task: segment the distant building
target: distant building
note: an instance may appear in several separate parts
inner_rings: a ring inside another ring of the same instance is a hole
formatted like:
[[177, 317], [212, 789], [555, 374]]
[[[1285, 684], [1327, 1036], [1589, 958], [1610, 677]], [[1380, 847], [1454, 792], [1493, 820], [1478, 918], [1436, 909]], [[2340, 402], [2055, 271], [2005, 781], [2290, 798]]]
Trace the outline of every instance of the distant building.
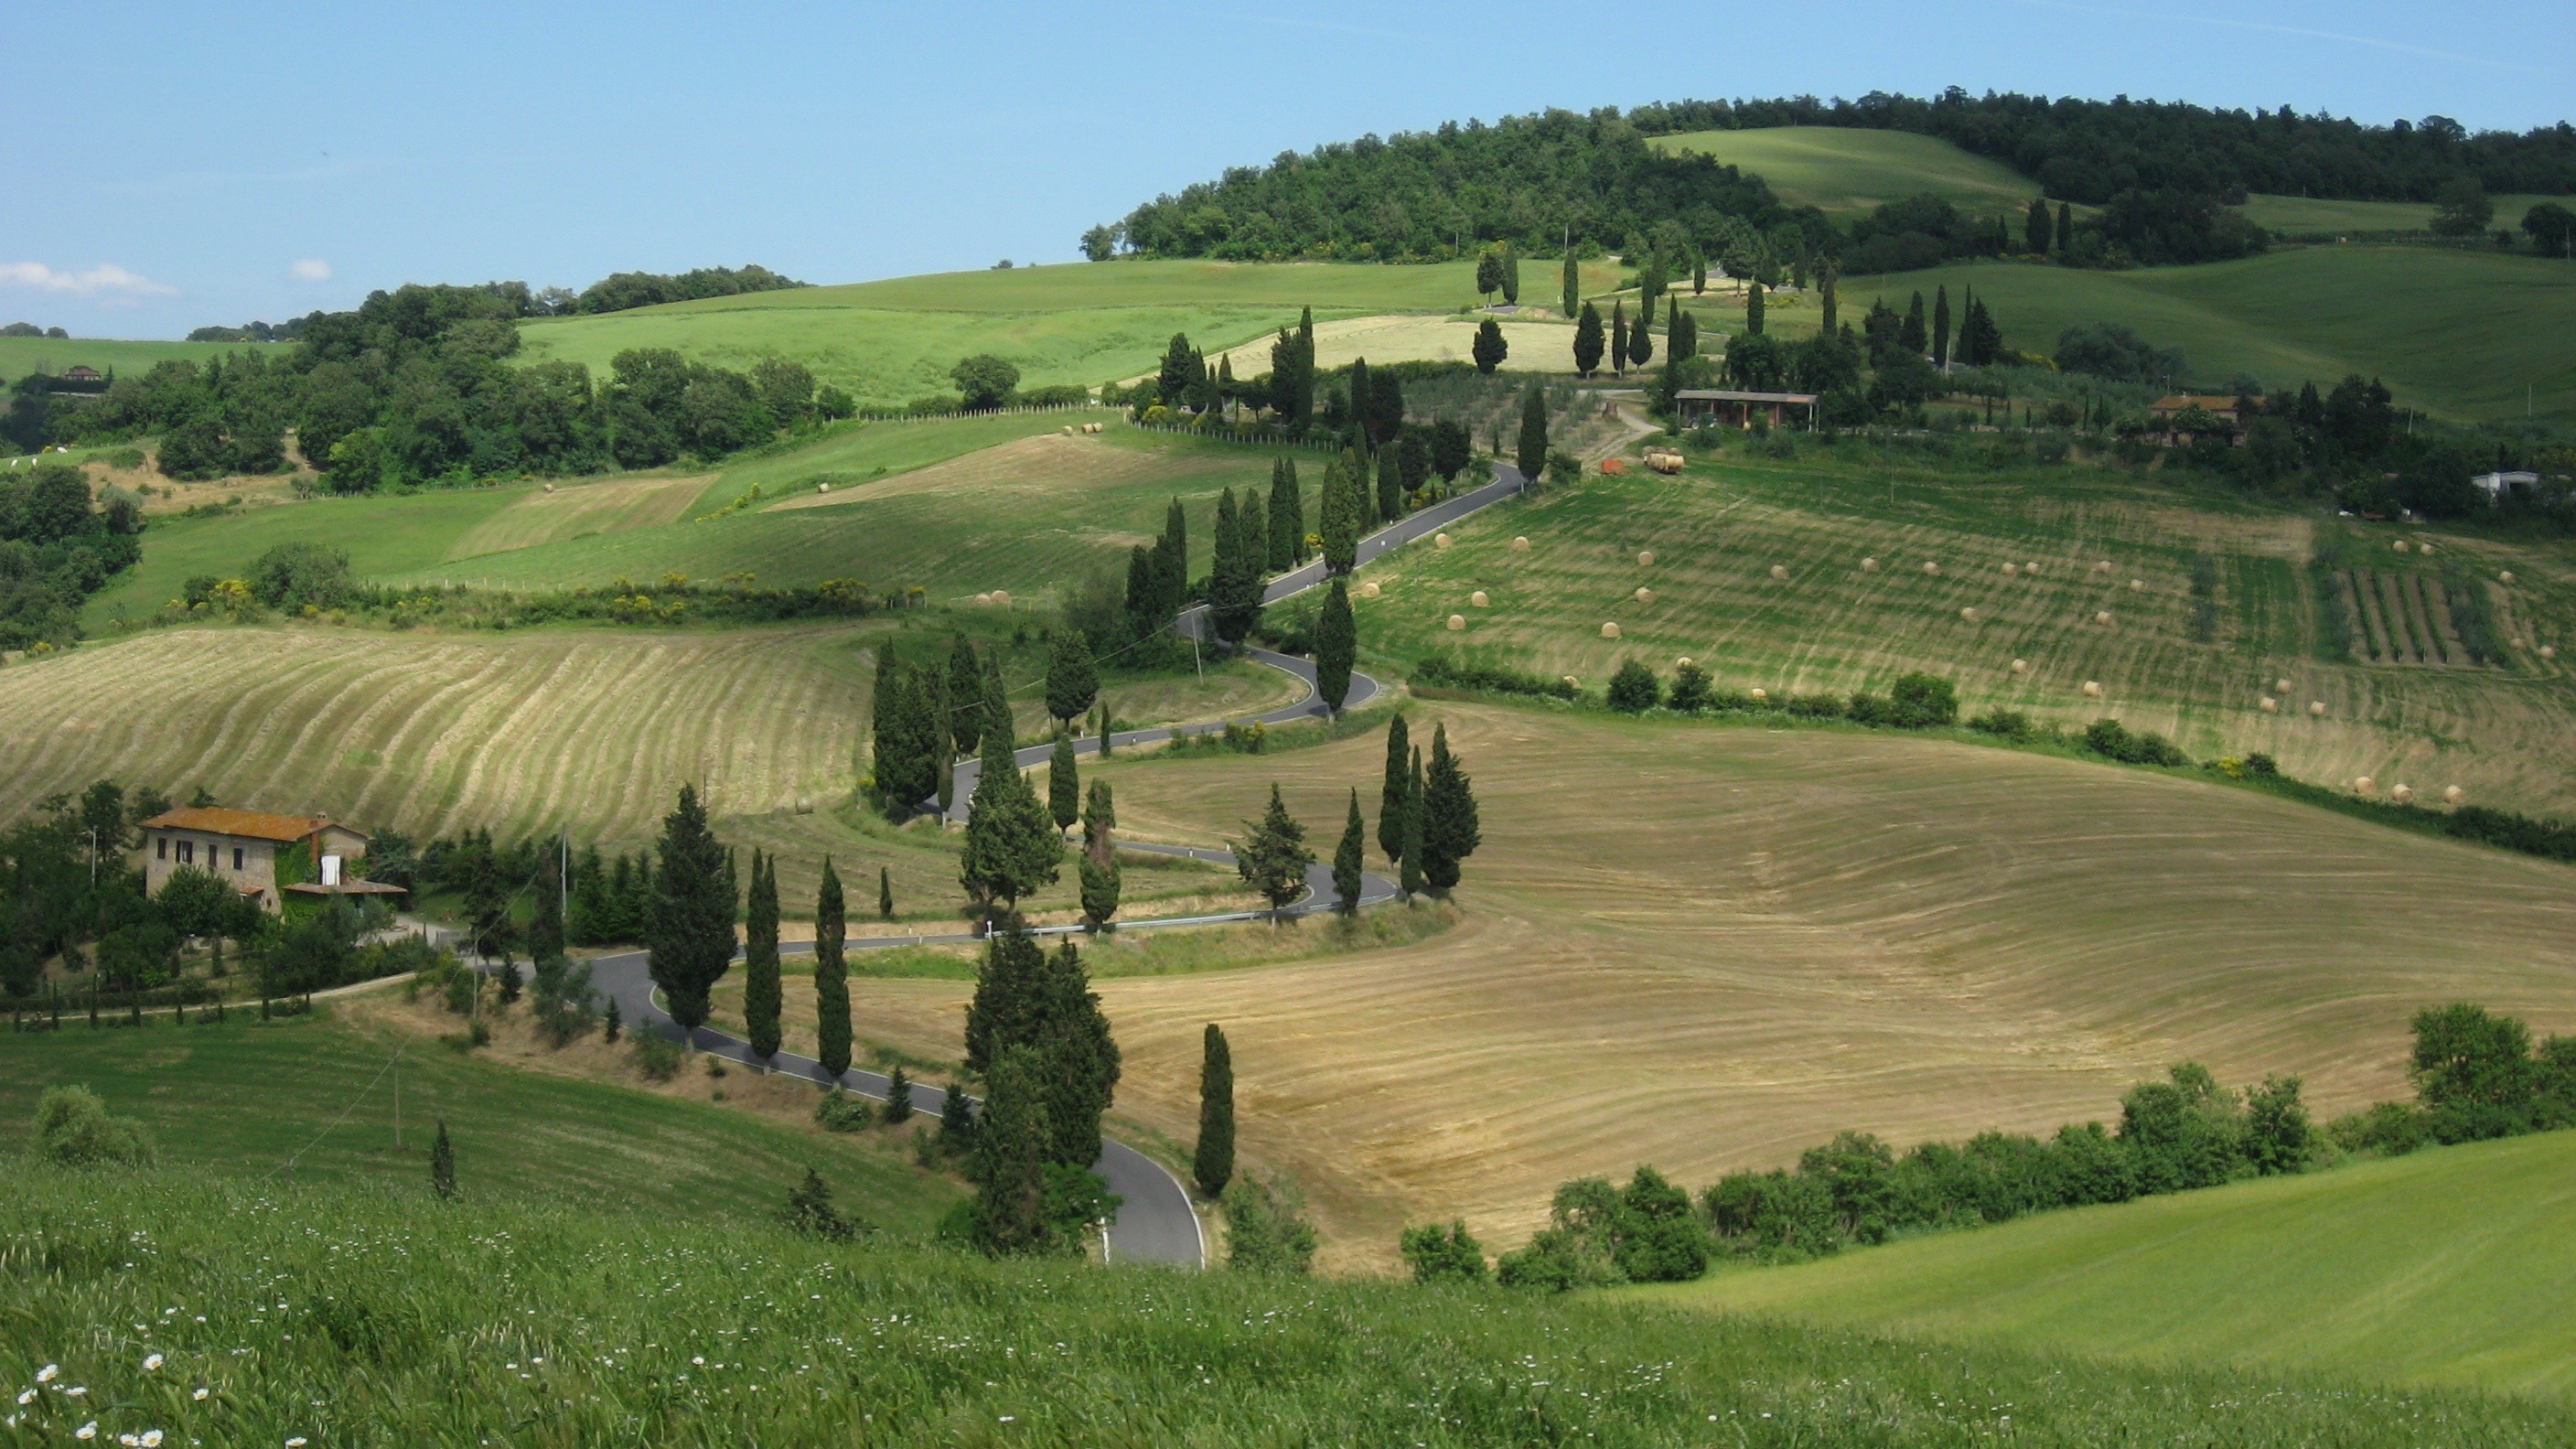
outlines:
[[[201, 869], [229, 883], [272, 913], [282, 910], [282, 891], [315, 896], [348, 895], [400, 896], [402, 888], [363, 880], [349, 866], [364, 857], [370, 837], [323, 817], [299, 817], [221, 808], [183, 808], [166, 812], [141, 823], [147, 893], [157, 895], [175, 871], [187, 868]], [[279, 887], [276, 868], [279, 856], [300, 843], [311, 845], [314, 880]]]
[[103, 380], [102, 373], [86, 365], [74, 365], [66, 370], [62, 377], [67, 381], [78, 383], [95, 383]]
[[2471, 481], [2489, 495], [2491, 502], [2500, 500], [2506, 493], [2527, 491], [2537, 486], [2541, 476], [2535, 471], [2499, 470], [2474, 476]]
[[2239, 422], [2239, 399], [2232, 396], [2202, 395], [2175, 395], [2162, 398], [2151, 405], [2151, 412], [2158, 422], [2169, 424], [2181, 413], [2195, 409], [2222, 419], [2233, 429]]
[[1788, 408], [1806, 407], [1810, 421], [1819, 395], [1799, 393], [1682, 389], [1675, 394], [1678, 417], [1683, 426], [1707, 424], [1748, 429], [1756, 416], [1764, 416], [1774, 428], [1785, 423]]

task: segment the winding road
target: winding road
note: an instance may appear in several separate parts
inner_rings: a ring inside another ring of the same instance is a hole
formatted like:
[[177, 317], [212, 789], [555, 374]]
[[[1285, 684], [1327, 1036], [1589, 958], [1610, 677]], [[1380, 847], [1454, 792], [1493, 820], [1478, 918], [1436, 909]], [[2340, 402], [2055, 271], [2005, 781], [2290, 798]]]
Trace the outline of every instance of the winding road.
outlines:
[[[1123, 1201], [1108, 1235], [1111, 1261], [1145, 1261], [1203, 1268], [1208, 1260], [1204, 1232], [1187, 1188], [1161, 1164], [1121, 1142], [1104, 1138], [1104, 1153], [1093, 1169]], [[659, 1007], [649, 973], [649, 953], [639, 951], [599, 957], [592, 962], [594, 984], [634, 1026], [756, 1070], [788, 1074], [828, 1088], [836, 1083], [821, 1062], [784, 1051], [762, 1062], [747, 1041], [703, 1026], [688, 1034]], [[1497, 462], [1495, 481], [1381, 528], [1360, 541], [1357, 557], [1361, 565], [1523, 490], [1527, 483], [1513, 465]], [[1305, 682], [1304, 698], [1254, 717], [1262, 725], [1278, 725], [1330, 714], [1315, 693], [1316, 671], [1312, 661], [1246, 646], [1246, 656]], [[1334, 910], [1341, 901], [1327, 861], [1319, 861], [1307, 869], [1307, 895], [1278, 914], [1293, 917]], [[1264, 604], [1280, 602], [1326, 581], [1321, 559], [1273, 579], [1264, 590]], [[1114, 748], [1155, 743], [1222, 730], [1224, 721], [1113, 733]], [[976, 932], [848, 939], [846, 952], [938, 943], [971, 943], [984, 938]], [[1131, 931], [1268, 919], [1268, 911], [1122, 921], [1117, 929]], [[963, 821], [981, 765], [971, 758], [956, 763], [950, 821]], [[1227, 850], [1121, 841], [1121, 849], [1184, 856], [1229, 866], [1234, 858]], [[883, 1100], [892, 1088], [886, 1075], [852, 1068], [837, 1079], [846, 1090]], [[1364, 874], [1359, 905], [1373, 905], [1396, 897], [1397, 884], [1373, 872]], [[910, 1088], [915, 1111], [935, 1118], [945, 1106], [944, 1089], [915, 1082]], [[1344, 709], [1367, 704], [1384, 688], [1376, 679], [1354, 670]], [[1016, 750], [1014, 764], [1027, 769], [1047, 762], [1051, 745]], [[1204, 607], [1183, 616], [1183, 632], [1197, 635], [1204, 628]], [[781, 943], [781, 955], [811, 955], [812, 943]], [[1096, 755], [1101, 741], [1094, 737], [1076, 741], [1077, 755]], [[1039, 936], [1079, 933], [1079, 925], [1033, 928]]]

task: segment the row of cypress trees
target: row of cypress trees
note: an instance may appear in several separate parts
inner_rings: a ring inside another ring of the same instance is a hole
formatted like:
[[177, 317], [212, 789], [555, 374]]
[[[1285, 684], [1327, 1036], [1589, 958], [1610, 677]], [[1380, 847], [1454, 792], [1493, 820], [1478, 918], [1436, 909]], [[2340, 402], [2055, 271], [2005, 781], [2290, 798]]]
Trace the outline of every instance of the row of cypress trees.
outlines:
[[989, 940], [966, 1021], [966, 1065], [986, 1079], [986, 1099], [975, 1126], [968, 1174], [976, 1189], [970, 1227], [972, 1240], [996, 1255], [1077, 1250], [1085, 1226], [1116, 1207], [1091, 1167], [1102, 1154], [1101, 1117], [1112, 1103], [1122, 1069], [1120, 1053], [1074, 941], [1066, 940], [1051, 954], [1023, 931], [1011, 930]]
[[[1480, 819], [1470, 780], [1446, 741], [1445, 723], [1436, 726], [1429, 757], [1411, 743], [1407, 721], [1399, 714], [1389, 724], [1377, 838], [1407, 897], [1428, 890], [1443, 897], [1459, 883], [1462, 862], [1481, 844]], [[1359, 820], [1355, 795], [1351, 821]]]

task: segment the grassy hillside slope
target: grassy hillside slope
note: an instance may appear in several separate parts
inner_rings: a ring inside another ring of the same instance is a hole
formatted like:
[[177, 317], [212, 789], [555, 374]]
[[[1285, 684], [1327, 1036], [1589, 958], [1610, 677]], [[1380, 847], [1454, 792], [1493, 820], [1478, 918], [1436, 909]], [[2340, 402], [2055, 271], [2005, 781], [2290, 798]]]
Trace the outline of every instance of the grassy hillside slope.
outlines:
[[[306, 1192], [324, 1184], [413, 1200], [426, 1192], [430, 1143], [441, 1120], [452, 1133], [460, 1180], [480, 1198], [603, 1204], [686, 1220], [736, 1222], [773, 1213], [810, 1163], [823, 1171], [849, 1206], [891, 1229], [923, 1233], [960, 1193], [899, 1157], [808, 1126], [788, 1127], [696, 1101], [543, 1071], [518, 1070], [401, 1032], [347, 1001], [309, 1016], [264, 1023], [237, 1009], [225, 1023], [97, 1029], [70, 1018], [61, 1032], [13, 1036], [0, 1059], [0, 1152], [27, 1149], [36, 1100], [46, 1086], [85, 1084], [119, 1114], [141, 1119], [166, 1162], [268, 1191]], [[401, 1050], [401, 1146], [396, 1145], [392, 1059]], [[611, 1061], [619, 1052], [593, 1041], [566, 1049], [571, 1056]]]
[[2576, 267], [2543, 259], [2439, 248], [2355, 245], [2288, 249], [2242, 260], [2191, 267], [2099, 272], [2047, 266], [1962, 263], [1915, 273], [1843, 279], [1840, 297], [1855, 317], [1882, 294], [1901, 311], [1910, 293], [1946, 283], [1955, 301], [1970, 286], [1990, 304], [2010, 346], [2047, 354], [2064, 328], [2100, 320], [2123, 321], [2160, 346], [2181, 348], [2195, 380], [2216, 384], [2243, 370], [2278, 389], [2312, 379], [2324, 388], [2348, 373], [2382, 377], [2401, 403], [2453, 418], [2520, 416], [2529, 383], [2537, 416], [2562, 423], [2576, 417], [2576, 356], [2558, 342], [2576, 325]]
[[1793, 205], [1812, 205], [1838, 220], [1847, 220], [1887, 202], [1918, 194], [1937, 194], [1970, 214], [1984, 215], [2024, 206], [2041, 191], [2037, 184], [2002, 163], [1974, 155], [1943, 139], [1901, 132], [1832, 127], [1781, 127], [1762, 129], [1680, 133], [1652, 138], [1650, 144], [1666, 152], [1706, 154], [1762, 177], [1783, 200]]
[[[2300, 779], [2465, 786], [2472, 799], [2562, 813], [2576, 811], [2576, 783], [2553, 744], [2576, 731], [2576, 675], [2565, 656], [2576, 619], [2576, 571], [2559, 545], [2511, 545], [2443, 531], [2360, 525], [2268, 510], [2219, 491], [2189, 492], [2096, 470], [1887, 461], [1858, 440], [1776, 461], [1733, 448], [1670, 478], [1646, 473], [1539, 492], [1453, 526], [1454, 548], [1408, 550], [1370, 569], [1384, 596], [1360, 606], [1362, 638], [1382, 656], [1411, 661], [1431, 652], [1581, 679], [1597, 692], [1622, 659], [1635, 656], [1669, 678], [1676, 657], [1691, 656], [1726, 688], [1848, 693], [1920, 667], [1956, 680], [1969, 713], [1996, 704], [2079, 727], [2105, 715], [2168, 734], [2202, 757], [2267, 751]], [[2481, 580], [2529, 646], [2511, 653], [2512, 666], [2353, 664], [2331, 651], [2331, 611], [2318, 599], [2306, 562], [2319, 539], [2341, 539], [2372, 569], [2408, 581], [2454, 564]], [[2195, 637], [2192, 558], [2205, 550], [2218, 566], [2211, 639]], [[2390, 547], [2399, 537], [2438, 541], [2433, 559]]]
[[182, 1171], [134, 1175], [18, 1170], [0, 1228], [27, 1266], [0, 1278], [0, 1309], [12, 1326], [0, 1363], [13, 1391], [51, 1362], [62, 1375], [21, 1409], [31, 1442], [56, 1443], [93, 1418], [104, 1442], [149, 1430], [211, 1446], [420, 1443], [1017, 1445], [1202, 1444], [1538, 1445], [1864, 1444], [1899, 1449], [2005, 1439], [2039, 1449], [2110, 1442], [2509, 1449], [2564, 1441], [2576, 1428], [2563, 1409], [2439, 1393], [2396, 1394], [2237, 1372], [2143, 1370], [1997, 1351], [1950, 1351], [1776, 1324], [1700, 1321], [1652, 1310], [1368, 1284], [1286, 1284], [1247, 1275], [1104, 1271], [1077, 1263], [998, 1264], [897, 1246], [815, 1243], [752, 1217], [717, 1228], [631, 1215], [327, 1188], [261, 1195]]
[[945, 274], [682, 303], [601, 316], [548, 319], [522, 324], [523, 360], [577, 360], [604, 376], [616, 352], [632, 347], [671, 347], [700, 360], [740, 367], [771, 355], [799, 360], [870, 407], [891, 407], [922, 395], [954, 391], [947, 372], [963, 356], [990, 351], [1019, 366], [1024, 386], [1100, 383], [1141, 373], [1155, 365], [1174, 332], [1185, 332], [1210, 355], [1296, 322], [1301, 307], [1313, 306], [1319, 319], [1391, 312], [1448, 312], [1475, 302], [1472, 263], [1409, 267], [1325, 263], [1266, 265], [1195, 261], [1120, 261]]
[[[1438, 703], [1413, 708], [1417, 743], [1443, 720], [1475, 783], [1484, 836], [1459, 892], [1464, 922], [1423, 942], [1378, 952], [1100, 984], [1126, 1058], [1117, 1110], [1184, 1143], [1195, 1134], [1201, 1029], [1221, 1021], [1232, 1043], [1246, 1161], [1305, 1185], [1338, 1265], [1385, 1264], [1403, 1222], [1461, 1215], [1492, 1245], [1535, 1228], [1560, 1181], [1652, 1162], [1694, 1187], [1733, 1167], [1776, 1165], [1847, 1127], [1905, 1143], [2108, 1116], [2127, 1086], [2191, 1057], [2235, 1084], [2298, 1071], [2327, 1112], [2402, 1094], [2407, 1017], [2417, 1006], [2465, 997], [2525, 1016], [2540, 1031], [2576, 1028], [2576, 870], [2418, 837], [2196, 780], [1897, 735], [1623, 721], [1544, 710]], [[1374, 839], [1384, 736], [1260, 757], [1125, 759], [1084, 771], [1114, 784], [1122, 833], [1140, 839], [1213, 843], [1239, 836], [1276, 780], [1314, 848], [1328, 855], [1355, 787]], [[871, 1032], [927, 1056], [954, 1057], [963, 982], [869, 979], [854, 986]]]
[[35, 371], [58, 376], [75, 365], [86, 365], [101, 371], [125, 375], [140, 374], [159, 362], [167, 360], [203, 361], [232, 352], [266, 352], [273, 357], [290, 344], [236, 343], [192, 343], [180, 341], [72, 338], [66, 339], [0, 337], [0, 381], [13, 381]]
[[2560, 1133], [2416, 1154], [2339, 1171], [2048, 1215], [1990, 1229], [1938, 1235], [1793, 1267], [1726, 1272], [1698, 1283], [1631, 1291], [1653, 1301], [1728, 1312], [1790, 1315], [1819, 1322], [2161, 1361], [2218, 1359], [2277, 1367], [2325, 1368], [2360, 1379], [2451, 1385], [2564, 1398], [2576, 1392], [2576, 1321], [2562, 1311], [2576, 1284], [2576, 1133]]
[[[2248, 218], [2272, 230], [2297, 235], [2331, 232], [2367, 233], [2427, 231], [2435, 208], [2431, 202], [2385, 202], [2334, 200], [2255, 193], [2239, 210]], [[2532, 206], [2547, 202], [2568, 206], [2569, 198], [2535, 195], [2499, 195], [2488, 198], [2495, 209], [2491, 227], [2519, 232], [2520, 221]]]

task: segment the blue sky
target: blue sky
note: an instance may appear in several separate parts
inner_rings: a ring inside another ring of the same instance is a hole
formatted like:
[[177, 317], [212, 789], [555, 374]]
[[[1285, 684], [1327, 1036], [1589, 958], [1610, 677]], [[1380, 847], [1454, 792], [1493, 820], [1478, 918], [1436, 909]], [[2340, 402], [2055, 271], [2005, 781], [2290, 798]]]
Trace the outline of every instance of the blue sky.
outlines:
[[756, 262], [823, 283], [1073, 256], [1078, 232], [1160, 192], [1318, 142], [1532, 110], [1692, 97], [1999, 89], [2333, 111], [2375, 121], [2442, 113], [2473, 127], [2523, 128], [2566, 118], [2576, 75], [2576, 4], [2552, 3], [2072, 3], [1765, 5], [1280, 4], [1171, 6], [175, 5], [146, 0], [122, 6], [10, 4], [0, 16], [10, 200], [0, 221], [0, 313], [93, 336], [178, 336], [191, 327], [350, 306], [378, 286], [503, 278], [579, 287], [610, 271]]

